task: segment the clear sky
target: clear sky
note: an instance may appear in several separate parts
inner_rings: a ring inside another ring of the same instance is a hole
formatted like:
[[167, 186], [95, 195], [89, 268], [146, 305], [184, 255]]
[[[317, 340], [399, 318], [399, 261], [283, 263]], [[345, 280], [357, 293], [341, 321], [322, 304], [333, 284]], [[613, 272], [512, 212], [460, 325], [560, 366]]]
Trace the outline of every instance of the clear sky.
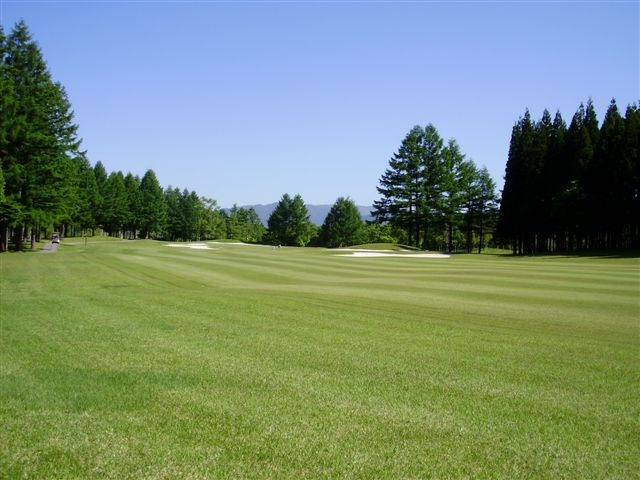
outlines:
[[349, 196], [362, 206], [378, 198], [376, 186], [391, 157], [412, 125], [433, 123], [445, 139], [456, 138], [463, 152], [480, 166], [485, 165], [501, 188], [512, 126], [528, 107], [537, 120], [544, 109], [559, 110], [568, 124], [580, 103], [592, 98], [601, 122], [612, 96], [622, 109], [640, 98], [640, 9], [638, 1], [410, 1], [404, 2], [368, 1], [58, 1], [0, 0], [0, 21], [7, 34], [17, 20], [24, 19], [41, 48], [53, 77], [66, 87], [90, 162], [102, 161], [108, 171], [120, 170], [142, 176], [147, 169], [154, 169], [162, 185], [186, 188], [217, 200], [222, 207], [275, 202], [285, 193], [301, 194], [306, 204], [332, 203], [340, 196]]

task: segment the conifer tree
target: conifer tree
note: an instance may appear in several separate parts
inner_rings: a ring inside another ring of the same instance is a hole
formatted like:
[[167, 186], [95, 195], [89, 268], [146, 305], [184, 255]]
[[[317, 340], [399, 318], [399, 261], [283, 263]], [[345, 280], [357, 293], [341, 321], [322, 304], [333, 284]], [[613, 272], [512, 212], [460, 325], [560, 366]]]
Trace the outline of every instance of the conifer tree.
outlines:
[[[200, 236], [201, 239], [216, 239], [225, 238], [226, 234], [226, 216], [222, 210], [217, 206], [217, 202], [213, 199], [204, 197], [200, 197], [201, 202], [203, 209], [203, 213]], [[257, 230], [252, 232], [250, 241], [259, 242], [262, 238], [264, 231], [264, 227], [261, 223], [254, 209], [252, 207], [249, 212], [249, 222], [254, 220], [259, 227], [259, 234]]]
[[[447, 248], [449, 252], [453, 251], [454, 230], [459, 228], [463, 217], [463, 206], [468, 210], [468, 203], [474, 195], [472, 187], [477, 175], [477, 170], [474, 163], [466, 160], [455, 140], [451, 139], [442, 151], [442, 176], [441, 187], [443, 196], [441, 212], [446, 230]], [[468, 240], [471, 233], [471, 226], [469, 221], [469, 227], [467, 236]]]
[[122, 172], [118, 171], [110, 174], [105, 185], [105, 192], [103, 208], [104, 222], [104, 229], [112, 236], [121, 236], [130, 215], [126, 188], [124, 181], [124, 176]]
[[142, 200], [141, 190], [140, 189], [141, 181], [139, 177], [129, 172], [124, 178], [128, 215], [125, 221], [124, 227], [125, 231], [125, 236], [130, 239], [135, 239], [140, 228], [140, 217], [142, 206], [141, 204]]
[[300, 195], [296, 195], [293, 199], [285, 193], [268, 219], [268, 228], [269, 238], [274, 244], [292, 246], [305, 246], [310, 240], [313, 233], [313, 227], [309, 218], [308, 211]]
[[98, 190], [95, 178], [94, 170], [91, 166], [85, 155], [79, 157], [76, 165], [77, 169], [76, 177], [77, 179], [75, 200], [76, 204], [76, 209], [71, 222], [83, 231], [87, 229], [95, 230], [98, 225], [97, 221], [97, 217], [103, 205], [103, 200]]
[[372, 214], [379, 223], [389, 222], [394, 227], [404, 229], [407, 233], [407, 244], [427, 247], [429, 227], [442, 223], [444, 170], [443, 163], [443, 142], [435, 127], [429, 123], [425, 128], [414, 126], [402, 142], [400, 148], [389, 161], [389, 167], [380, 179], [380, 184], [377, 189], [382, 198], [375, 201]]
[[635, 105], [628, 107], [624, 119], [613, 99], [599, 128], [593, 103], [589, 100], [586, 105], [581, 104], [567, 129], [558, 111], [553, 122], [546, 110], [540, 122], [533, 123], [533, 142], [526, 141], [531, 122], [525, 115], [513, 129], [500, 212], [499, 234], [513, 246], [514, 253], [529, 254], [542, 252], [630, 248], [638, 245], [639, 233], [638, 219], [639, 215], [638, 146], [640, 142], [640, 122]]
[[365, 233], [363, 222], [358, 209], [352, 199], [341, 197], [334, 203], [326, 217], [320, 230], [320, 241], [322, 245], [331, 248], [359, 244], [363, 242]]
[[640, 110], [636, 104], [629, 105], [625, 113], [625, 130], [624, 167], [628, 173], [625, 184], [624, 191], [624, 215], [628, 231], [628, 247], [636, 249], [640, 247]]
[[52, 80], [39, 48], [32, 39], [24, 22], [18, 22], [6, 40], [2, 62], [3, 91], [8, 87], [12, 90], [14, 102], [1, 108], [10, 108], [11, 113], [7, 118], [11, 122], [5, 144], [3, 161], [6, 185], [5, 193], [16, 207], [16, 216], [8, 221], [15, 226], [14, 237], [17, 248], [21, 248], [25, 228], [31, 230], [32, 245], [35, 239], [35, 233], [40, 226], [70, 220], [73, 208], [71, 191], [75, 179], [72, 159], [81, 154], [69, 102], [63, 87]]
[[498, 210], [498, 199], [495, 184], [486, 167], [482, 167], [477, 173], [474, 183], [473, 194], [468, 211], [475, 221], [478, 234], [478, 253], [480, 254], [485, 247], [485, 238], [487, 231], [492, 230], [495, 226]]
[[419, 126], [414, 126], [403, 140], [398, 151], [394, 153], [389, 162], [389, 166], [380, 179], [377, 189], [382, 198], [374, 202], [374, 208], [372, 214], [378, 222], [388, 222], [397, 227], [406, 229], [408, 237], [408, 244], [415, 245], [419, 243], [421, 226], [420, 209], [422, 201], [422, 188], [423, 184], [421, 163], [423, 156], [422, 145], [425, 131]]
[[160, 235], [165, 228], [167, 217], [167, 208], [164, 199], [163, 191], [153, 170], [148, 170], [143, 177], [140, 184], [141, 198], [140, 200], [141, 204], [139, 220], [140, 223], [141, 237], [147, 239], [154, 235]]
[[246, 242], [259, 242], [264, 234], [264, 228], [254, 208], [247, 208], [239, 207], [234, 204], [227, 219], [227, 238], [236, 239]]

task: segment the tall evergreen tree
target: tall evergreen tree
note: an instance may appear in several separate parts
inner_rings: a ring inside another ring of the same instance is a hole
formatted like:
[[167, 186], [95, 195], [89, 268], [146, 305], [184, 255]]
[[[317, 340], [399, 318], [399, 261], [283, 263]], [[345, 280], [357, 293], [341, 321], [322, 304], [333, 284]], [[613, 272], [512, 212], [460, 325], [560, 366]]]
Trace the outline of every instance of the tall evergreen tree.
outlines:
[[9, 142], [10, 136], [9, 132], [15, 119], [15, 95], [12, 82], [9, 77], [6, 62], [7, 49], [5, 33], [0, 24], [0, 176], [1, 180], [0, 189], [0, 253], [8, 249], [9, 228], [13, 222], [22, 221], [19, 217], [19, 208], [15, 201], [10, 199], [10, 197], [5, 195], [5, 175], [4, 170], [8, 169], [9, 160], [5, 158], [9, 153]]
[[435, 127], [429, 123], [424, 129], [419, 126], [414, 126], [402, 142], [398, 152], [394, 154], [389, 163], [389, 167], [380, 179], [380, 184], [377, 189], [382, 198], [374, 202], [372, 214], [378, 222], [388, 222], [394, 227], [404, 229], [407, 234], [407, 243], [416, 246], [422, 246], [426, 248], [429, 241], [430, 226], [437, 226], [443, 222], [444, 195], [443, 191], [444, 175], [443, 142]]
[[196, 192], [191, 192], [186, 189], [184, 189], [180, 198], [180, 205], [183, 221], [183, 228], [180, 237], [187, 241], [200, 240], [199, 236], [203, 212], [203, 207], [199, 197], [197, 196]]
[[275, 244], [293, 246], [305, 246], [310, 240], [313, 232], [313, 228], [309, 216], [308, 211], [300, 195], [291, 198], [288, 194], [284, 194], [274, 210], [268, 220], [268, 225], [269, 239]]
[[139, 220], [140, 223], [141, 237], [147, 239], [154, 235], [160, 235], [165, 228], [167, 217], [167, 208], [164, 199], [163, 191], [153, 170], [148, 170], [142, 178], [140, 187], [141, 195], [141, 204]]
[[[443, 163], [441, 172], [442, 208], [441, 206], [442, 217], [446, 230], [447, 248], [449, 252], [453, 251], [454, 233], [461, 225], [465, 211], [469, 210], [469, 203], [475, 195], [473, 187], [478, 173], [474, 163], [465, 159], [456, 141], [452, 138], [442, 152]], [[468, 245], [472, 232], [472, 223], [467, 215], [468, 224], [467, 233]]]
[[234, 205], [230, 211], [227, 220], [227, 237], [231, 239], [235, 239], [247, 242], [260, 242], [264, 234], [264, 228], [254, 208], [245, 208]]
[[539, 122], [534, 123], [525, 115], [513, 129], [500, 212], [499, 232], [513, 247], [515, 253], [528, 254], [541, 252], [628, 248], [638, 245], [639, 235], [638, 218], [640, 213], [638, 195], [640, 188], [638, 180], [638, 150], [640, 125], [635, 106], [629, 106], [625, 118], [622, 117], [614, 99], [610, 104], [600, 129], [593, 104], [590, 99], [586, 106], [581, 104], [567, 129], [558, 111], [552, 122], [547, 110]]
[[[217, 206], [217, 202], [213, 199], [201, 197], [201, 202], [204, 209], [201, 225], [201, 230], [200, 237], [203, 239], [218, 239], [225, 238], [226, 234], [226, 214]], [[259, 233], [256, 231], [251, 234], [251, 241], [258, 242], [262, 240], [262, 236], [264, 232], [264, 227], [260, 221], [254, 209], [252, 207], [249, 212], [249, 222], [255, 221], [256, 229], [259, 227]]]
[[530, 176], [537, 177], [535, 170], [536, 164], [529, 161], [534, 149], [535, 133], [534, 126], [528, 109], [513, 127], [505, 173], [505, 182], [500, 207], [500, 214], [498, 228], [499, 234], [505, 239], [510, 239], [514, 253], [519, 254], [526, 254], [533, 253], [533, 246], [530, 221], [532, 208], [530, 200], [534, 184]]
[[103, 204], [103, 200], [98, 190], [95, 178], [94, 170], [85, 156], [80, 156], [77, 162], [77, 172], [76, 176], [77, 180], [75, 200], [76, 204], [76, 209], [71, 222], [74, 226], [79, 227], [83, 232], [87, 229], [95, 230], [98, 225], [97, 221], [97, 217]]
[[124, 227], [125, 231], [125, 236], [130, 239], [135, 239], [140, 228], [140, 218], [142, 206], [141, 182], [139, 177], [129, 172], [124, 178], [124, 182], [129, 215], [125, 221]]
[[498, 198], [495, 183], [491, 177], [486, 167], [484, 167], [477, 172], [472, 190], [472, 194], [470, 204], [466, 214], [473, 218], [478, 236], [478, 253], [480, 254], [486, 245], [485, 240], [488, 231], [492, 231], [495, 226], [497, 220], [498, 206]]
[[626, 179], [623, 193], [625, 201], [623, 214], [627, 220], [628, 236], [628, 246], [631, 248], [640, 248], [640, 110], [636, 104], [628, 106], [625, 115], [625, 137], [626, 141], [624, 150], [623, 161], [624, 167], [628, 173]]
[[165, 238], [169, 240], [174, 241], [181, 239], [180, 236], [183, 230], [183, 225], [184, 221], [181, 208], [181, 193], [179, 188], [173, 188], [170, 186], [164, 191], [164, 198], [167, 211], [167, 218], [165, 232]]
[[123, 173], [119, 171], [110, 174], [105, 185], [105, 192], [103, 208], [104, 228], [110, 236], [121, 236], [125, 228], [126, 223], [130, 217], [129, 206]]
[[380, 179], [380, 184], [377, 189], [382, 198], [374, 202], [374, 208], [372, 214], [378, 222], [388, 222], [407, 231], [408, 243], [412, 245], [420, 243], [421, 220], [420, 215], [423, 182], [422, 175], [422, 166], [424, 130], [419, 126], [414, 126], [403, 140], [398, 151], [394, 153], [389, 162], [389, 166]]
[[10, 122], [4, 142], [3, 168], [5, 177], [5, 194], [15, 207], [13, 217], [4, 221], [15, 226], [14, 237], [17, 247], [21, 248], [25, 228], [31, 229], [33, 244], [35, 232], [40, 225], [56, 223], [70, 218], [73, 207], [69, 193], [74, 181], [72, 159], [80, 154], [72, 110], [62, 85], [53, 82], [37, 44], [32, 39], [24, 22], [19, 22], [6, 40], [2, 62], [2, 91], [11, 90], [13, 101], [3, 102], [2, 109], [11, 111], [5, 120]]
[[331, 248], [359, 244], [363, 242], [365, 238], [365, 226], [358, 209], [352, 199], [340, 197], [335, 202], [328, 213], [320, 230], [320, 241], [322, 245]]
[[594, 203], [598, 205], [598, 223], [603, 230], [597, 240], [599, 246], [605, 248], [615, 248], [628, 247], [630, 238], [628, 226], [629, 222], [630, 207], [633, 203], [634, 191], [633, 179], [634, 175], [632, 163], [628, 162], [629, 158], [625, 153], [628, 144], [625, 129], [625, 121], [619, 112], [616, 102], [612, 100], [604, 119], [599, 134], [599, 140], [594, 158], [592, 170]]

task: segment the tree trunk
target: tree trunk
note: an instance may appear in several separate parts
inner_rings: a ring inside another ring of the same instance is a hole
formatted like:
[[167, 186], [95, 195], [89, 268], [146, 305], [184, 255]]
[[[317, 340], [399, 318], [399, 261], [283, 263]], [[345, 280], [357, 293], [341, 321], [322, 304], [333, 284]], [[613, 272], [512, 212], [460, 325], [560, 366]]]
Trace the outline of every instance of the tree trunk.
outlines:
[[17, 250], [20, 251], [23, 249], [23, 235], [24, 227], [22, 224], [18, 224], [14, 230], [14, 243], [16, 247]]
[[8, 223], [4, 222], [3, 222], [1, 223], [0, 224], [0, 253], [5, 252], [8, 250], [8, 242], [9, 232]]

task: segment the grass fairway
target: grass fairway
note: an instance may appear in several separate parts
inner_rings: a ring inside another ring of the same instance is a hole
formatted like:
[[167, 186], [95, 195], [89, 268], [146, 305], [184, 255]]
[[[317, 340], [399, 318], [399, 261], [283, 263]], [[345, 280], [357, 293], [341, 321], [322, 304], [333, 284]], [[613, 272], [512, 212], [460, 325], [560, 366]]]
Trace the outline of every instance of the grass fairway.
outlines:
[[63, 244], [56, 254], [7, 254], [0, 256], [0, 478], [8, 478], [536, 478], [637, 478], [640, 470], [640, 396], [639, 259], [604, 258], [523, 258], [465, 255], [444, 259], [343, 257], [322, 249], [267, 248], [215, 243], [211, 249], [170, 248], [154, 241], [83, 243], [76, 245]]

